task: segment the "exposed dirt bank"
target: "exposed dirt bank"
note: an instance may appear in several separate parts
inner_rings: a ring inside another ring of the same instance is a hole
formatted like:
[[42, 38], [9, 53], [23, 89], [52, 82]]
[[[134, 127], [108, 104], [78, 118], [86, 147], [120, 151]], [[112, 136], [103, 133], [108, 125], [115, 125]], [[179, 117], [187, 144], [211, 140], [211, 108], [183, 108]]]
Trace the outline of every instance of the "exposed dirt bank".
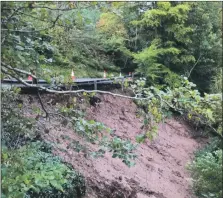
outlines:
[[[63, 134], [69, 135], [72, 139], [82, 142], [84, 140], [77, 136], [69, 126], [64, 127], [54, 118], [49, 122], [44, 121], [48, 130], [47, 133], [43, 133], [42, 137], [50, 141], [56, 142], [69, 151], [65, 154], [59, 151], [56, 152], [64, 158], [64, 160], [72, 164], [74, 168], [80, 171], [85, 177], [87, 181], [87, 186], [88, 190], [86, 198], [102, 197], [103, 198], [191, 198], [192, 194], [190, 188], [191, 179], [185, 167], [193, 156], [193, 152], [201, 145], [190, 136], [190, 130], [187, 125], [174, 119], [167, 120], [165, 124], [160, 124], [158, 137], [154, 141], [145, 143], [139, 146], [137, 150], [138, 157], [135, 166], [131, 168], [127, 167], [121, 160], [112, 158], [110, 153], [106, 153], [104, 158], [94, 159], [88, 157], [82, 152], [78, 153], [68, 148], [68, 140], [64, 140], [59, 137]], [[93, 119], [103, 123], [109, 127], [116, 130], [116, 135], [122, 138], [131, 139], [134, 143], [136, 134], [141, 133], [142, 120], [136, 117], [137, 106], [131, 100], [105, 95], [100, 95], [101, 102], [99, 106], [86, 109], [86, 114], [88, 119]], [[42, 99], [45, 103], [50, 100], [46, 97]], [[89, 145], [93, 150], [97, 147], [94, 145]], [[25, 114], [32, 116], [28, 110]], [[48, 110], [51, 107], [47, 106]]]

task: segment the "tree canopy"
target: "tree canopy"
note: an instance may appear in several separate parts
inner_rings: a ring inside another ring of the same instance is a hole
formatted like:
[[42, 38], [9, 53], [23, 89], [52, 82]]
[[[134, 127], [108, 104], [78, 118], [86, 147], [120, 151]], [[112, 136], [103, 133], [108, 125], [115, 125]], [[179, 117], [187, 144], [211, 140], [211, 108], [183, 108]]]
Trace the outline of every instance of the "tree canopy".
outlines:
[[101, 76], [104, 69], [115, 74], [119, 72], [135, 72], [147, 78], [149, 84], [176, 84], [176, 75], [184, 75], [197, 84], [200, 91], [205, 92], [214, 92], [217, 83], [219, 88], [218, 75], [221, 71], [222, 61], [222, 28], [221, 2], [117, 2], [22, 2], [2, 2], [2, 35], [2, 62], [18, 68], [22, 68], [29, 71], [34, 69], [39, 75], [48, 74], [49, 69], [56, 75], [61, 75], [65, 80], [72, 67], [77, 76]]

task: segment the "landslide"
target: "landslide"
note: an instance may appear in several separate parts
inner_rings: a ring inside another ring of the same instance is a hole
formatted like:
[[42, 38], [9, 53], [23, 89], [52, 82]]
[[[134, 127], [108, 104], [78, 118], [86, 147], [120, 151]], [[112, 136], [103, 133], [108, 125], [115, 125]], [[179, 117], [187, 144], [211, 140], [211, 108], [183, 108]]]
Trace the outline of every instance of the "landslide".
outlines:
[[[49, 121], [39, 117], [38, 127], [42, 139], [59, 145], [68, 152], [63, 152], [55, 147], [55, 154], [59, 155], [68, 163], [69, 163], [85, 177], [87, 184], [87, 191], [86, 198], [186, 198], [193, 197], [191, 189], [191, 178], [185, 167], [188, 162], [193, 158], [193, 153], [202, 144], [192, 138], [192, 129], [184, 122], [174, 119], [170, 119], [159, 125], [159, 129], [158, 136], [152, 141], [148, 141], [138, 146], [136, 165], [130, 168], [125, 165], [120, 159], [112, 158], [111, 153], [106, 153], [103, 158], [94, 159], [88, 156], [84, 150], [77, 152], [68, 147], [69, 140], [61, 138], [65, 134], [72, 139], [84, 144], [85, 140], [77, 135], [69, 123], [64, 125], [62, 118], [52, 116]], [[101, 122], [115, 131], [115, 135], [121, 138], [130, 140], [135, 144], [135, 135], [142, 133], [142, 118], [136, 117], [137, 107], [133, 101], [129, 99], [110, 96], [112, 95], [96, 95], [100, 98], [100, 102], [97, 106], [92, 106], [83, 98], [76, 98], [77, 107], [86, 113], [86, 119]], [[52, 95], [42, 95], [42, 101], [48, 111], [52, 112], [59, 106], [65, 105], [75, 97]], [[24, 103], [27, 104], [24, 110], [26, 116], [36, 118], [37, 114], [33, 112], [33, 107], [37, 106], [41, 109], [37, 96], [31, 95], [24, 95]], [[97, 149], [96, 145], [88, 143], [88, 146], [93, 150]]]

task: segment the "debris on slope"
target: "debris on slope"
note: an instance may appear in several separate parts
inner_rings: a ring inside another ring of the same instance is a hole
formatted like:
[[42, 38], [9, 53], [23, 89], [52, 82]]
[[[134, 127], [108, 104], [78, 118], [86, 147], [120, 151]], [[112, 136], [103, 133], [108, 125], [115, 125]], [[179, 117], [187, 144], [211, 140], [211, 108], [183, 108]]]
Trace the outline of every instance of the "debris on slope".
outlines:
[[[53, 142], [57, 142], [62, 148], [68, 151], [65, 153], [57, 149], [55, 152], [61, 156], [67, 162], [72, 164], [75, 169], [80, 171], [86, 177], [88, 192], [86, 198], [137, 198], [185, 198], [192, 197], [189, 181], [190, 177], [185, 167], [192, 157], [195, 150], [199, 147], [199, 143], [189, 136], [190, 129], [185, 124], [173, 119], [168, 120], [164, 123], [159, 125], [159, 129], [158, 136], [151, 142], [147, 142], [138, 146], [136, 165], [130, 168], [125, 165], [120, 159], [112, 158], [111, 153], [106, 153], [103, 158], [93, 159], [87, 155], [84, 150], [80, 152], [76, 152], [67, 146], [70, 140], [62, 139], [60, 135], [67, 135], [73, 140], [77, 141], [81, 144], [86, 142], [75, 133], [69, 126], [62, 126], [60, 122], [54, 118], [48, 122], [44, 121], [48, 132], [42, 133], [42, 137], [46, 140]], [[142, 120], [136, 116], [137, 108], [133, 101], [128, 99], [115, 97], [108, 95], [100, 95], [100, 101], [99, 105], [86, 108], [87, 119], [92, 119], [96, 121], [101, 122], [115, 131], [115, 135], [124, 139], [129, 139], [134, 143], [136, 135], [141, 133]], [[88, 146], [93, 150], [97, 149], [95, 145], [88, 143]], [[43, 100], [48, 101], [44, 97]]]

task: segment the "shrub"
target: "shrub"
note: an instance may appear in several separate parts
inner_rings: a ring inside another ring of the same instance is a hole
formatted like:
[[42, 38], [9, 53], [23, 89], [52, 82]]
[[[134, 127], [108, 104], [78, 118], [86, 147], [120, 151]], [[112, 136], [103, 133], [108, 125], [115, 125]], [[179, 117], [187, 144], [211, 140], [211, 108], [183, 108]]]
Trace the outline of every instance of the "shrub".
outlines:
[[44, 151], [48, 151], [48, 149], [43, 143], [39, 142], [33, 142], [29, 144], [24, 146], [19, 149], [15, 150], [8, 150], [6, 147], [2, 149], [2, 197], [18, 198], [29, 197], [41, 197], [45, 198], [68, 197], [81, 197], [85, 192], [85, 185], [83, 177], [74, 171], [69, 167], [61, 162], [59, 158], [54, 156], [51, 154]]
[[21, 96], [18, 95], [19, 89], [15, 89], [13, 90], [2, 90], [1, 107], [1, 116], [2, 114], [1, 121], [1, 125], [2, 137], [1, 135], [2, 144], [6, 145], [9, 148], [17, 148], [22, 145], [26, 143], [27, 139], [33, 139], [36, 135], [33, 126], [35, 119], [33, 119], [27, 118], [22, 115], [22, 109], [23, 101], [21, 100]]
[[[194, 179], [193, 186], [196, 195], [201, 198], [222, 198], [222, 150], [219, 149], [212, 152], [208, 151], [208, 152], [203, 151], [199, 153], [193, 162], [189, 165], [189, 169], [192, 173], [193, 181]], [[213, 146], [213, 145], [208, 149], [212, 150]], [[207, 147], [203, 149], [207, 150]]]
[[81, 197], [85, 192], [85, 184], [82, 176], [74, 171], [69, 166], [64, 164], [59, 158], [52, 155], [50, 145], [36, 140], [36, 135], [34, 126], [35, 120], [30, 119], [23, 116], [22, 108], [23, 102], [17, 88], [13, 90], [2, 90], [2, 107], [1, 111], [2, 115], [2, 123], [1, 127], [2, 131], [2, 135], [1, 139], [3, 144], [2, 151], [2, 165], [1, 169], [2, 183], [2, 197], [17, 198], [31, 197], [33, 198], [38, 197], [47, 198], [74, 197], [72, 198]]
[[135, 165], [135, 163], [134, 161], [137, 156], [134, 152], [136, 149], [137, 145], [132, 144], [130, 140], [123, 140], [117, 137], [113, 137], [115, 138], [111, 140], [113, 141], [110, 141], [108, 147], [110, 150], [110, 152], [114, 152], [113, 153], [112, 157], [114, 158], [118, 157], [118, 158], [122, 159], [122, 160], [126, 165], [130, 167]]
[[209, 153], [213, 153], [213, 152], [218, 150], [222, 148], [222, 142], [218, 137], [215, 137], [211, 138], [211, 139], [208, 144], [206, 144], [203, 148], [196, 151], [195, 153], [195, 157], [201, 157], [206, 154]]

